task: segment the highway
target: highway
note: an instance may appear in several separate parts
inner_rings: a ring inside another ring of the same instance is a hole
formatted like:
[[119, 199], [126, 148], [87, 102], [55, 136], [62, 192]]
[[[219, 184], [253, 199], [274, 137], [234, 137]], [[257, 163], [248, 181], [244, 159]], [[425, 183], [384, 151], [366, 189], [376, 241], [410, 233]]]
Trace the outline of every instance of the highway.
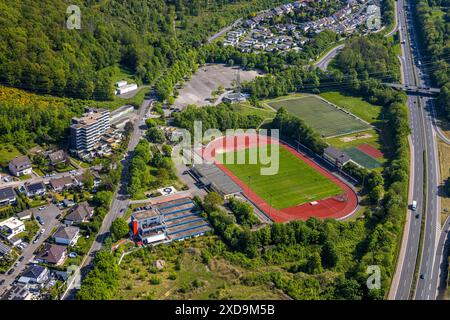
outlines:
[[[399, 257], [400, 262], [398, 286], [395, 291], [395, 299], [404, 300], [413, 298], [422, 300], [429, 299], [435, 299], [438, 281], [437, 270], [433, 270], [435, 263], [437, 243], [440, 235], [440, 214], [438, 196], [439, 166], [435, 136], [433, 125], [432, 99], [428, 97], [408, 96], [408, 106], [410, 113], [410, 122], [414, 172], [411, 176], [412, 190], [411, 198], [417, 201], [417, 212], [408, 211], [409, 218], [408, 222], [404, 256]], [[412, 22], [407, 16], [407, 11], [404, 0], [398, 0], [397, 14], [399, 21], [400, 40], [405, 42], [402, 46], [402, 64], [405, 86], [428, 87], [428, 80], [418, 66], [418, 53], [415, 49], [417, 42]], [[422, 221], [424, 225], [423, 230], [423, 244], [421, 253], [419, 249]], [[417, 279], [415, 279], [416, 263], [420, 265]]]
[[[110, 228], [113, 221], [124, 214], [129, 204], [130, 200], [126, 190], [129, 180], [129, 165], [132, 158], [134, 149], [140, 140], [145, 134], [145, 117], [154, 100], [153, 98], [146, 98], [143, 102], [138, 112], [138, 116], [134, 124], [133, 132], [130, 137], [125, 158], [122, 161], [123, 169], [120, 181], [112, 200], [108, 214], [105, 216], [100, 229], [89, 251], [84, 258], [80, 266], [81, 282], [91, 269], [93, 260], [96, 254], [102, 247], [106, 238], [108, 237]], [[69, 282], [66, 290], [61, 299], [73, 299], [76, 292], [76, 286], [79, 285], [79, 279]]]

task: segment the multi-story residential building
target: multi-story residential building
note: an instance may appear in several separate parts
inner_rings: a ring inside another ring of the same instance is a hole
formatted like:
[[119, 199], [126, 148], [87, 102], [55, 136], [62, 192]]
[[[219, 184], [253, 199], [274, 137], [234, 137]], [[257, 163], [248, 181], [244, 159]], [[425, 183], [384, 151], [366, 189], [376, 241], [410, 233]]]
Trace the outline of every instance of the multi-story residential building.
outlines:
[[82, 118], [73, 118], [72, 123], [70, 128], [71, 132], [71, 148], [78, 154], [88, 152], [94, 149], [102, 136], [110, 127], [110, 114], [109, 110], [103, 109], [93, 109], [89, 108]]

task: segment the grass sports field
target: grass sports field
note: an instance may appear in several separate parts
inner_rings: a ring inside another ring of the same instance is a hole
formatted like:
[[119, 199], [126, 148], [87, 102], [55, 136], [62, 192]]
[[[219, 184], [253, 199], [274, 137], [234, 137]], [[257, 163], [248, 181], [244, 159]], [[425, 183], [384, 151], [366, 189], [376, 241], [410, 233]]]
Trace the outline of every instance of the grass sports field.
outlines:
[[360, 97], [356, 97], [345, 95], [339, 92], [331, 92], [324, 92], [319, 95], [324, 98], [328, 101], [349, 111], [353, 114], [362, 119], [368, 122], [373, 124], [377, 122], [382, 108], [380, 106], [369, 103]]
[[[280, 146], [279, 169], [278, 174], [272, 175], [260, 175], [261, 164], [224, 164], [224, 166], [234, 174], [239, 179], [248, 186], [261, 198], [276, 209], [282, 209], [299, 205], [308, 202], [319, 200], [341, 194], [342, 192], [341, 188], [332, 181], [301, 160], [292, 153], [284, 148]], [[233, 152], [236, 160], [237, 153], [245, 153], [247, 160], [250, 150], [248, 148]]]
[[325, 137], [337, 136], [370, 129], [370, 126], [366, 123], [346, 112], [333, 106], [320, 98], [313, 96], [303, 96], [299, 97], [288, 97], [285, 99], [277, 99], [272, 101], [268, 101], [267, 104], [277, 110], [284, 106], [289, 113], [297, 116], [302, 119], [321, 135]]

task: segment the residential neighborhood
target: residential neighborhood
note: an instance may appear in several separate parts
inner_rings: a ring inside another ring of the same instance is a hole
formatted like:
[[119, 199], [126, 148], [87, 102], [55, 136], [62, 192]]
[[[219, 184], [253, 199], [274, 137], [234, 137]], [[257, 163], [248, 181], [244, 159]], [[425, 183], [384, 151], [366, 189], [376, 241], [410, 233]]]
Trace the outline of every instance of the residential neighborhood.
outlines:
[[300, 12], [308, 9], [309, 0], [295, 2], [277, 7], [271, 10], [260, 13], [254, 17], [245, 21], [236, 28], [228, 32], [223, 43], [224, 46], [233, 46], [245, 53], [271, 52], [302, 51], [304, 46], [311, 38], [314, 34], [318, 34], [325, 30], [330, 30], [344, 38], [356, 32], [360, 28], [370, 31], [375, 31], [380, 30], [381, 26], [380, 3], [378, 0], [355, 0], [347, 1], [343, 7], [331, 16], [325, 17], [314, 21], [302, 22], [279, 23], [274, 22], [277, 17], [285, 15], [288, 16], [293, 12]]

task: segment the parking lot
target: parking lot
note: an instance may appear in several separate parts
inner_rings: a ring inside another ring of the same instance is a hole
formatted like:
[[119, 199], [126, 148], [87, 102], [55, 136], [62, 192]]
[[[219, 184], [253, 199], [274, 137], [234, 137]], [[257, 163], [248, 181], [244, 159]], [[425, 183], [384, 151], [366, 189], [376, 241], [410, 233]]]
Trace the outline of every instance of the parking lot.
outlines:
[[[225, 90], [232, 88], [232, 84], [236, 79], [239, 67], [229, 67], [222, 64], [207, 64], [206, 66], [198, 69], [197, 73], [192, 76], [191, 80], [185, 83], [183, 88], [179, 90], [179, 95], [175, 102], [175, 106], [183, 108], [192, 104], [200, 106], [210, 105], [214, 104], [210, 100], [212, 97], [212, 92], [218, 89], [221, 84]], [[241, 82], [250, 81], [259, 75], [257, 71], [245, 71], [241, 69], [240, 74]]]
[[49, 237], [52, 231], [59, 223], [57, 216], [62, 212], [59, 208], [52, 204], [43, 207], [31, 209], [36, 219], [40, 219], [44, 222], [40, 224], [41, 229], [34, 241], [22, 249], [19, 259], [14, 264], [12, 268], [5, 274], [0, 274], [0, 295], [7, 290], [14, 281], [17, 276], [23, 272], [30, 260], [34, 259], [34, 251], [41, 246], [45, 239]]

